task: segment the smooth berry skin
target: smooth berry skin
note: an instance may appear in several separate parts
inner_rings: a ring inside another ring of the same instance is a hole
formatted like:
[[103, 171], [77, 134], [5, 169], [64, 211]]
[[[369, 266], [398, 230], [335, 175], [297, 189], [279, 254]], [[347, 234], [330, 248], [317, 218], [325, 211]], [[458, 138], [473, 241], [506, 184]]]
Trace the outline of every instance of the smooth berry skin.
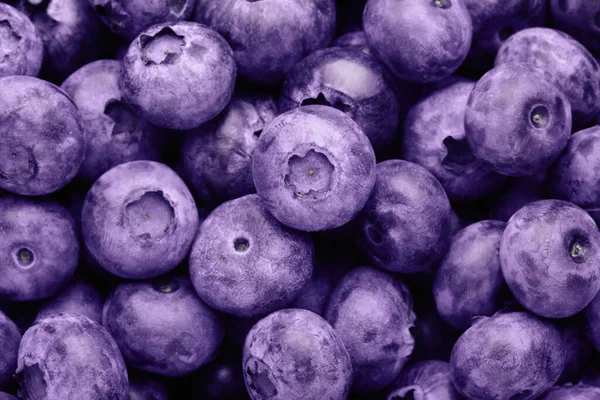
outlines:
[[83, 238], [87, 248], [93, 257], [105, 270], [119, 277], [130, 279], [146, 279], [158, 276], [170, 271], [180, 264], [187, 255], [197, 232], [199, 224], [198, 212], [195, 203], [189, 190], [175, 172], [163, 164], [151, 161], [132, 161], [113, 168], [100, 177], [88, 192], [84, 201], [82, 212], [82, 222]]
[[600, 398], [600, 387], [591, 386], [582, 384], [575, 385], [565, 386], [562, 387], [556, 386], [547, 391], [540, 399], [543, 400], [592, 400]]
[[212, 212], [203, 223], [192, 247], [189, 264], [190, 276], [196, 290], [202, 299], [213, 308], [235, 316], [248, 318], [277, 310], [289, 304], [310, 279], [313, 268], [314, 246], [310, 237], [306, 234], [287, 228], [269, 214], [258, 196], [253, 194], [224, 203]]
[[553, 75], [555, 85], [564, 92], [570, 103], [573, 115], [573, 122], [577, 124], [585, 124], [600, 112], [600, 65], [584, 46], [568, 35], [557, 30], [546, 28], [529, 28], [516, 33], [503, 43], [498, 52], [495, 62], [496, 66], [512, 62], [521, 62], [530, 63], [548, 71]]
[[241, 197], [255, 192], [252, 174], [252, 157], [264, 128], [278, 115], [277, 104], [267, 92], [240, 90], [233, 97], [226, 109], [217, 117], [195, 129], [187, 132], [181, 146], [181, 151], [185, 176], [200, 203], [213, 208], [226, 201]]
[[115, 341], [104, 327], [84, 316], [72, 314], [61, 314], [40, 320], [25, 332], [19, 348], [17, 379], [20, 383], [19, 398], [76, 399], [104, 399], [127, 400], [128, 378], [125, 364]]
[[448, 362], [437, 360], [422, 360], [424, 361], [413, 362], [407, 365], [390, 386], [388, 390], [387, 400], [404, 399], [412, 395], [414, 399], [425, 400], [460, 400], [462, 397], [458, 392], [452, 383], [450, 371], [450, 366]]
[[340, 111], [331, 107], [318, 105], [300, 107], [282, 114], [273, 120], [262, 133], [253, 157], [253, 176], [256, 189], [269, 212], [283, 224], [295, 229], [307, 231], [320, 231], [340, 227], [354, 218], [364, 206], [373, 188], [375, 181], [375, 155], [367, 136], [353, 120]]
[[414, 339], [410, 331], [414, 324], [415, 316], [412, 309], [412, 300], [409, 289], [403, 282], [387, 273], [371, 267], [359, 267], [346, 274], [332, 293], [324, 316], [339, 335], [350, 355], [353, 368], [353, 391], [361, 393], [375, 392], [384, 388], [398, 375], [414, 348]]
[[428, 95], [413, 107], [407, 115], [402, 136], [402, 159], [416, 163], [424, 167], [440, 181], [451, 201], [464, 201], [475, 200], [493, 192], [505, 182], [506, 178], [489, 169], [481, 160], [475, 158], [467, 142], [464, 123], [464, 119], [467, 101], [476, 83], [466, 80], [453, 83]]
[[593, 219], [583, 210], [571, 203], [559, 200], [541, 200], [527, 205], [515, 213], [511, 218], [503, 234], [500, 249], [500, 260], [503, 274], [510, 289], [519, 303], [532, 312], [540, 316], [550, 318], [564, 318], [574, 315], [587, 306], [600, 290], [600, 263], [598, 256], [600, 249], [600, 234]]
[[37, 76], [41, 68], [43, 59], [44, 47], [40, 33], [28, 17], [9, 4], [0, 3], [0, 18], [3, 22], [0, 31], [3, 38], [0, 48], [5, 58], [0, 65], [0, 77], [15, 75]]
[[79, 245], [73, 220], [66, 209], [51, 200], [35, 200], [10, 196], [0, 198], [0, 266], [3, 275], [0, 281], [0, 299], [11, 301], [27, 301], [40, 300], [56, 294], [72, 276], [77, 266], [79, 255]]
[[242, 79], [261, 86], [270, 86], [282, 83], [290, 71], [298, 62], [316, 50], [328, 46], [333, 38], [336, 20], [335, 0], [317, 0], [311, 1], [293, 0], [277, 1], [269, 0], [257, 1], [235, 0], [198, 0], [194, 20], [209, 26], [221, 34], [230, 43]]
[[364, 10], [363, 27], [371, 51], [400, 79], [422, 83], [438, 81], [450, 75], [457, 70], [467, 56], [471, 44], [472, 32], [471, 18], [463, 0], [422, 1], [418, 0], [368, 0]]
[[547, 322], [539, 320], [531, 314], [524, 312], [511, 312], [482, 318], [462, 335], [455, 344], [450, 361], [452, 380], [457, 390], [468, 399], [515, 399], [536, 398], [555, 383], [562, 372], [565, 357], [560, 335], [554, 326]]
[[40, 307], [36, 316], [36, 321], [44, 318], [63, 313], [82, 315], [87, 317], [95, 322], [102, 323], [102, 309], [104, 301], [103, 297], [97, 289], [89, 283], [79, 278], [73, 278], [57, 295], [44, 301]]
[[[4, 389], [12, 378], [17, 367], [18, 350], [21, 339], [21, 334], [16, 324], [1, 311], [0, 312], [0, 389]], [[0, 395], [0, 400], [2, 400], [1, 393]]]
[[159, 278], [149, 281], [122, 283], [109, 295], [103, 309], [103, 324], [114, 338], [127, 364], [132, 367], [148, 372], [166, 376], [182, 376], [192, 372], [208, 362], [221, 344], [224, 334], [221, 322], [212, 310], [199, 299], [188, 278], [174, 276]]
[[365, 207], [356, 220], [356, 242], [365, 256], [377, 267], [393, 272], [404, 273], [427, 272], [442, 259], [450, 244], [450, 203], [439, 181], [424, 168], [416, 164], [400, 160], [389, 160], [377, 164], [377, 177], [375, 187]]
[[219, 34], [204, 25], [191, 22], [160, 23], [147, 29], [134, 39], [124, 57], [120, 76], [119, 85], [124, 99], [144, 118], [151, 123], [164, 128], [182, 130], [195, 128], [213, 118], [227, 106], [233, 93], [236, 76], [236, 66], [231, 48]]
[[571, 108], [567, 97], [554, 83], [554, 79], [551, 73], [531, 64], [521, 63], [506, 63], [498, 66], [488, 72], [478, 81], [469, 98], [465, 115], [465, 128], [468, 142], [475, 156], [480, 159], [493, 170], [504, 175], [519, 177], [533, 175], [546, 169], [559, 155], [566, 145], [571, 131]]
[[352, 379], [352, 366], [350, 357], [340, 337], [324, 319], [310, 311], [297, 309], [286, 309], [275, 312], [260, 320], [247, 335], [243, 352], [243, 368], [246, 387], [252, 400], [314, 400], [321, 399], [342, 400], [348, 397]]
[[23, 76], [10, 76], [0, 78], [0, 85], [3, 89], [0, 94], [0, 118], [3, 122], [0, 128], [0, 188], [20, 195], [43, 195], [51, 193], [63, 187], [74, 178], [83, 160], [85, 152], [85, 135], [82, 117], [72, 100], [61, 90], [53, 84], [36, 78]]
[[596, 2], [592, 2], [584, 0], [551, 0], [549, 4], [553, 21], [556, 27], [574, 37], [579, 42], [586, 46], [590, 51], [596, 55], [600, 54], [600, 39], [597, 37], [600, 32], [600, 4]]
[[114, 60], [98, 60], [84, 66], [73, 73], [62, 83], [61, 87], [71, 98], [81, 113], [86, 133], [86, 151], [85, 156], [77, 175], [80, 180], [86, 182], [93, 182], [104, 173], [116, 165], [135, 160], [156, 160], [160, 159], [163, 132], [158, 128], [142, 119], [131, 107], [124, 103], [118, 84], [121, 62]]

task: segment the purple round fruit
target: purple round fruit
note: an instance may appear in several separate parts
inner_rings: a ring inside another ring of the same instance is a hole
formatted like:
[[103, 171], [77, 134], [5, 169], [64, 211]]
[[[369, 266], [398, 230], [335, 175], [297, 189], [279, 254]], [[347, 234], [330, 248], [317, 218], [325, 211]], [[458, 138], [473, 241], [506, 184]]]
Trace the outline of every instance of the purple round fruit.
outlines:
[[[0, 389], [2, 389], [8, 384], [14, 373], [17, 367], [17, 361], [19, 345], [21, 340], [21, 334], [16, 324], [11, 320], [0, 310]], [[0, 400], [2, 399], [0, 393]]]
[[115, 167], [101, 176], [87, 193], [82, 210], [82, 220], [83, 238], [87, 248], [95, 260], [107, 271], [122, 278], [135, 279], [145, 279], [161, 275], [171, 270], [184, 260], [188, 253], [198, 229], [199, 221], [197, 208], [190, 192], [178, 175], [165, 165], [151, 161], [132, 161]]
[[565, 318], [580, 312], [596, 295], [600, 289], [600, 233], [594, 221], [585, 211], [570, 203], [558, 200], [541, 200], [529, 204], [518, 211], [511, 217], [504, 232], [500, 248], [500, 260], [503, 274], [510, 289], [519, 303], [532, 312], [542, 317], [555, 318]]
[[375, 183], [375, 156], [367, 136], [353, 120], [337, 109], [320, 105], [312, 105], [297, 108], [280, 115], [269, 124], [261, 136], [253, 157], [253, 174], [255, 186], [265, 205], [266, 209], [285, 225], [299, 230], [316, 231], [331, 229], [342, 226], [354, 218], [366, 203]]
[[438, 360], [426, 360], [408, 364], [390, 386], [388, 390], [387, 400], [400, 400], [404, 399], [425, 400], [459, 400], [462, 398], [452, 383], [449, 363]]
[[582, 384], [572, 385], [560, 387], [559, 386], [553, 387], [544, 394], [539, 400], [596, 400], [600, 398], [600, 388], [598, 387], [590, 386]]
[[566, 32], [574, 37], [596, 55], [600, 54], [600, 3], [594, 1], [584, 0], [550, 0], [550, 8], [555, 26], [562, 31]]
[[492, 169], [499, 173], [510, 176], [529, 176], [544, 170], [557, 158], [566, 145], [571, 131], [571, 109], [568, 99], [554, 83], [554, 79], [551, 73], [532, 64], [520, 63], [506, 63], [498, 66], [486, 73], [477, 83], [469, 98], [465, 115], [465, 129], [469, 145], [475, 156], [483, 161]]
[[227, 106], [233, 93], [236, 75], [236, 67], [231, 48], [219, 34], [203, 25], [191, 22], [177, 22], [154, 25], [143, 32], [133, 41], [124, 57], [119, 83], [123, 98], [143, 117], [151, 123], [164, 128], [181, 130], [194, 128], [213, 118]]
[[98, 323], [102, 323], [102, 310], [104, 299], [100, 292], [89, 283], [79, 278], [74, 278], [68, 285], [55, 296], [43, 302], [39, 309], [35, 321], [62, 313], [76, 314], [85, 316]]
[[243, 353], [243, 369], [247, 390], [253, 400], [315, 400], [319, 399], [342, 400], [348, 397], [352, 379], [352, 366], [350, 357], [342, 341], [336, 332], [323, 318], [307, 310], [287, 309], [275, 312], [260, 320], [247, 335]]
[[0, 46], [0, 50], [4, 60], [0, 64], [0, 77], [15, 75], [20, 75], [37, 76], [41, 68], [44, 51], [44, 46], [39, 32], [35, 26], [28, 17], [13, 7], [4, 3], [0, 3], [0, 36], [2, 39]]

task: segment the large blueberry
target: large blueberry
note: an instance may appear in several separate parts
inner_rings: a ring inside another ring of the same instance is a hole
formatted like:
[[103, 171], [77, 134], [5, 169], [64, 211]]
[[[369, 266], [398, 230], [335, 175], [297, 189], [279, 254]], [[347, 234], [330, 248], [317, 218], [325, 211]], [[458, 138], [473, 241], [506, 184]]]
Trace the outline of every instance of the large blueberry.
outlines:
[[17, 367], [17, 358], [19, 346], [21, 339], [21, 334], [16, 324], [1, 311], [0, 312], [0, 389], [4, 388], [12, 377]]
[[307, 310], [295, 309], [286, 309], [271, 314], [258, 322], [247, 335], [243, 353], [243, 369], [247, 390], [253, 400], [342, 400], [347, 398], [352, 380], [352, 366], [350, 357], [342, 341], [336, 332], [323, 318]]
[[566, 145], [571, 131], [571, 108], [568, 98], [554, 83], [554, 79], [551, 73], [532, 64], [520, 63], [507, 63], [498, 66], [488, 72], [478, 81], [469, 98], [465, 115], [465, 126], [468, 142], [474, 155], [482, 160], [497, 172], [511, 176], [528, 176], [544, 170], [555, 160]]
[[104, 299], [98, 290], [89, 283], [79, 278], [74, 278], [67, 286], [56, 295], [42, 303], [35, 319], [38, 320], [62, 313], [66, 313], [83, 315], [96, 322], [102, 323], [102, 310]]
[[400, 160], [388, 160], [377, 165], [377, 175], [375, 187], [367, 204], [357, 219], [357, 244], [370, 261], [376, 266], [393, 272], [412, 273], [427, 271], [442, 259], [450, 243], [450, 203], [439, 181], [424, 168], [416, 164]]
[[465, 131], [464, 118], [467, 101], [475, 84], [470, 81], [458, 81], [428, 95], [410, 110], [406, 119], [402, 139], [402, 157], [406, 160], [416, 163], [424, 167], [434, 175], [440, 182], [451, 200], [473, 200], [484, 196], [494, 191], [504, 182], [506, 178], [492, 171], [481, 161], [475, 158], [467, 142]]
[[105, 328], [84, 316], [72, 314], [60, 314], [39, 321], [25, 332], [19, 348], [17, 378], [20, 383], [19, 398], [26, 399], [110, 400], [127, 400], [128, 376], [123, 358], [116, 343]]
[[560, 334], [550, 323], [540, 320], [526, 312], [498, 313], [492, 317], [484, 317], [471, 327], [458, 339], [452, 352], [450, 363], [453, 382], [460, 393], [469, 399], [509, 399], [518, 400], [535, 399], [556, 382], [562, 372], [565, 357]]
[[554, 78], [554, 82], [558, 88], [562, 90], [570, 102], [573, 115], [573, 122], [577, 124], [584, 124], [596, 116], [600, 110], [600, 66], [593, 56], [578, 42], [563, 32], [547, 28], [529, 28], [512, 35], [501, 47], [495, 61], [496, 66], [512, 62], [524, 62], [533, 64], [550, 72]]
[[357, 122], [369, 139], [376, 152], [387, 149], [395, 137], [399, 121], [399, 106], [393, 82], [382, 64], [369, 55], [358, 49], [337, 47], [333, 47], [316, 51], [296, 65], [287, 77], [280, 97], [279, 108], [282, 113], [303, 105], [316, 104], [328, 105], [338, 109]]
[[268, 211], [284, 224], [296, 229], [314, 231], [336, 228], [349, 222], [363, 208], [373, 188], [375, 181], [375, 155], [366, 135], [354, 121], [339, 110], [324, 105], [311, 105], [294, 109], [275, 118], [267, 127], [261, 136], [253, 157], [253, 174], [255, 186]]
[[540, 316], [552, 318], [564, 318], [578, 313], [594, 298], [600, 289], [600, 234], [593, 219], [583, 210], [571, 203], [558, 200], [541, 200], [529, 204], [518, 211], [511, 217], [503, 235], [500, 250], [500, 260], [503, 274], [517, 301], [530, 311]]
[[199, 221], [198, 212], [191, 194], [181, 179], [166, 165], [150, 161], [134, 161], [113, 167], [98, 179], [86, 196], [82, 212], [82, 222], [83, 236], [87, 249], [103, 268], [113, 274], [124, 278], [137, 279], [151, 278], [165, 273], [176, 267], [187, 255], [198, 229]]
[[147, 374], [134, 370], [129, 370], [128, 375], [129, 381], [128, 400], [169, 400], [169, 395], [167, 385], [160, 378], [155, 375]]
[[155, 24], [166, 22], [184, 20], [189, 19], [193, 12], [197, 0], [155, 0], [151, 1], [141, 0], [88, 0], [94, 9], [103, 22], [114, 32], [130, 40], [134, 38], [144, 30]]
[[13, 7], [4, 3], [0, 3], [0, 39], [0, 54], [4, 60], [0, 64], [0, 76], [20, 75], [37, 76], [41, 68], [43, 57], [44, 47], [40, 33], [28, 17]]
[[513, 178], [489, 199], [488, 207], [489, 217], [493, 219], [504, 221], [508, 221], [514, 213], [529, 203], [543, 199], [543, 194], [545, 182], [545, 172], [528, 177], [518, 178]]
[[274, 99], [266, 92], [242, 90], [236, 92], [226, 109], [217, 117], [195, 129], [187, 132], [181, 147], [185, 175], [197, 197], [202, 203], [214, 207], [225, 201], [255, 192], [252, 174], [252, 155], [257, 146], [258, 140], [267, 124], [279, 114]]
[[240, 75], [244, 79], [260, 85], [271, 85], [281, 83], [294, 65], [314, 51], [329, 45], [333, 37], [336, 19], [335, 0], [285, 0], [281, 1], [233, 0], [197, 0], [195, 20], [211, 27], [224, 36], [233, 49]]
[[584, 0], [550, 0], [550, 8], [554, 24], [561, 30], [568, 33], [574, 37], [596, 55], [600, 54], [600, 3], [594, 1]]
[[114, 338], [119, 347], [128, 366], [152, 373], [169, 376], [180, 376], [190, 373], [209, 361], [218, 349], [223, 339], [223, 326], [212, 310], [199, 299], [188, 279], [177, 276], [167, 276], [148, 281], [121, 283], [108, 297], [103, 310], [103, 324]]
[[0, 79], [0, 119], [2, 123], [0, 127], [0, 188], [19, 194], [28, 195], [39, 195], [51, 193], [65, 186], [76, 174], [84, 158], [85, 147], [84, 130], [81, 115], [73, 102], [64, 92], [54, 85], [36, 78], [21, 76], [7, 76]]
[[363, 17], [363, 27], [370, 48], [397, 77], [410, 81], [429, 82], [440, 80], [452, 74], [461, 64], [467, 56], [471, 44], [472, 34], [472, 25], [470, 16], [463, 0], [369, 0], [366, 5]]
[[118, 79], [121, 66], [121, 62], [114, 60], [98, 60], [87, 65], [74, 72], [60, 87], [71, 97], [81, 113], [86, 133], [86, 151], [84, 160], [77, 175], [87, 181], [93, 182], [105, 172], [116, 165], [133, 160], [157, 160], [161, 152], [160, 130], [142, 119], [123, 100], [118, 85]]
[[502, 302], [503, 288], [505, 284], [500, 265], [499, 250], [501, 240], [506, 224], [500, 221], [486, 220], [470, 225], [458, 233], [454, 238], [447, 254], [440, 266], [436, 275], [433, 290], [438, 311], [445, 322], [457, 329], [464, 330], [470, 327], [474, 317], [492, 315], [503, 306]]
[[131, 43], [124, 57], [119, 83], [123, 97], [129, 103], [149, 122], [165, 128], [182, 130], [194, 128], [211, 119], [224, 109], [229, 102], [233, 92], [236, 75], [236, 67], [231, 48], [219, 34], [203, 25], [189, 22], [155, 24], [143, 32]]
[[0, 268], [2, 279], [0, 279], [0, 299], [12, 301], [28, 301], [46, 298], [54, 294], [71, 278], [77, 266], [79, 255], [79, 247], [73, 220], [66, 209], [54, 202], [47, 200], [34, 200], [9, 196], [0, 197]]
[[426, 400], [459, 400], [462, 398], [452, 383], [449, 363], [438, 360], [426, 360], [408, 364], [390, 386], [388, 390], [387, 400], [407, 400], [411, 399]]
[[398, 374], [414, 349], [414, 339], [410, 331], [414, 324], [415, 316], [412, 309], [412, 300], [409, 290], [403, 282], [387, 273], [371, 267], [359, 267], [346, 274], [332, 293], [326, 310], [325, 317], [339, 335], [350, 355], [353, 369], [353, 392], [372, 392], [385, 388]]
[[195, 288], [202, 299], [212, 307], [227, 313], [242, 317], [249, 317], [276, 310], [290, 303], [312, 276], [314, 250], [312, 241], [308, 235], [285, 227], [268, 213], [257, 195], [252, 194], [224, 203], [212, 212], [203, 223], [193, 246], [189, 263], [190, 275]]
[[590, 386], [582, 384], [577, 385], [559, 386], [553, 387], [544, 394], [539, 400], [596, 400], [600, 398], [600, 388], [598, 387]]

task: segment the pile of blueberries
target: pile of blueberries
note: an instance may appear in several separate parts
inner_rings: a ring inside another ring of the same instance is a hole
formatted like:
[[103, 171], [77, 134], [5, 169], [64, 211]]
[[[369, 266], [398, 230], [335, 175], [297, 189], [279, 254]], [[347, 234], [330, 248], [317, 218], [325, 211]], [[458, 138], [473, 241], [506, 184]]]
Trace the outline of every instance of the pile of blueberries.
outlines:
[[600, 400], [600, 117], [600, 0], [6, 0], [0, 6], [0, 400], [459, 400]]

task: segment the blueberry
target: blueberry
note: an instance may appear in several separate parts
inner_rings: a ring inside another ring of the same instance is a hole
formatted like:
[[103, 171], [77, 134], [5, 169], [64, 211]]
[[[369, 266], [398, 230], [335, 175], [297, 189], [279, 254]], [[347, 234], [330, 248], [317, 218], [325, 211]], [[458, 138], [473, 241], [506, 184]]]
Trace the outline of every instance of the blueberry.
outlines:
[[88, 192], [83, 206], [82, 217], [83, 238], [87, 248], [93, 257], [105, 269], [116, 276], [132, 279], [144, 279], [159, 276], [175, 268], [187, 255], [197, 231], [199, 223], [198, 212], [191, 194], [181, 179], [169, 168], [163, 164], [150, 161], [132, 161], [113, 168], [100, 177]]
[[216, 118], [187, 133], [181, 147], [183, 166], [186, 176], [198, 199], [204, 204], [214, 207], [223, 202], [255, 192], [252, 174], [252, 156], [262, 133], [268, 123], [274, 119], [278, 113], [275, 101], [267, 92], [241, 90], [236, 92], [226, 109]]
[[227, 106], [233, 93], [236, 75], [236, 67], [231, 48], [219, 34], [203, 25], [189, 22], [155, 24], [134, 39], [124, 57], [119, 82], [123, 98], [143, 117], [153, 124], [170, 129], [192, 129], [213, 118]]
[[293, 228], [308, 231], [320, 231], [342, 226], [355, 217], [365, 204], [373, 188], [375, 180], [375, 156], [368, 138], [356, 123], [342, 112], [331, 107], [320, 105], [311, 105], [294, 109], [275, 118], [262, 133], [253, 158], [253, 176], [257, 192], [263, 200], [268, 211], [284, 224]]
[[321, 317], [307, 310], [293, 309], [286, 309], [271, 314], [258, 322], [248, 334], [243, 351], [243, 371], [247, 390], [253, 400], [314, 400], [321, 399], [342, 400], [347, 398], [352, 380], [352, 367], [350, 357], [341, 339], [331, 326]]
[[600, 54], [600, 39], [598, 35], [600, 31], [600, 3], [592, 1], [582, 0], [551, 0], [549, 4], [554, 23], [557, 28], [575, 37], [579, 42], [583, 44], [592, 52], [596, 55]]
[[0, 93], [0, 119], [2, 123], [0, 130], [0, 187], [14, 193], [26, 195], [41, 195], [53, 192], [65, 186], [76, 174], [84, 158], [85, 144], [83, 122], [80, 114], [72, 100], [61, 90], [53, 84], [32, 77], [20, 76], [0, 77], [0, 85], [3, 89]]
[[498, 173], [511, 176], [529, 176], [544, 170], [555, 160], [566, 145], [571, 131], [571, 109], [568, 99], [559, 88], [555, 86], [553, 76], [548, 72], [531, 64], [519, 63], [508, 63], [500, 65], [486, 73], [477, 83], [469, 98], [465, 115], [465, 126], [467, 139], [473, 154]]
[[167, 376], [181, 376], [191, 372], [208, 362], [217, 350], [223, 339], [223, 327], [217, 316], [199, 299], [188, 279], [177, 276], [165, 276], [149, 281], [122, 283], [111, 293], [104, 306], [103, 315], [103, 324], [114, 338], [122, 353], [127, 365], [144, 371]]
[[104, 399], [127, 400], [128, 376], [123, 358], [114, 340], [105, 328], [84, 316], [71, 314], [60, 314], [39, 321], [25, 332], [19, 348], [17, 379], [20, 384], [19, 397], [25, 399], [72, 399], [75, 393], [78, 399]]
[[475, 85], [472, 81], [458, 81], [434, 92], [423, 99], [410, 110], [406, 119], [402, 139], [402, 156], [405, 160], [416, 163], [424, 167], [434, 175], [440, 182], [451, 200], [461, 201], [478, 199], [498, 189], [504, 182], [506, 178], [492, 171], [481, 161], [474, 157], [466, 138], [464, 122], [464, 116], [468, 98]]
[[353, 369], [353, 392], [372, 392], [385, 388], [398, 374], [414, 349], [414, 339], [410, 331], [414, 324], [415, 316], [412, 309], [412, 300], [409, 290], [402, 281], [386, 273], [371, 267], [360, 267], [347, 273], [332, 293], [326, 310], [325, 317], [339, 335], [350, 355]]
[[565, 318], [581, 311], [594, 297], [600, 289], [600, 234], [593, 219], [583, 210], [573, 204], [558, 200], [540, 200], [523, 207], [512, 216], [503, 234], [500, 250], [500, 260], [503, 274], [517, 301], [530, 311], [540, 316], [552, 318]]
[[0, 198], [0, 268], [2, 275], [0, 282], [0, 299], [11, 301], [28, 301], [46, 298], [56, 293], [71, 278], [77, 266], [79, 254], [79, 248], [73, 220], [65, 208], [50, 200], [35, 200], [8, 196]]
[[7, 393], [1, 392], [0, 393], [0, 400], [17, 400], [17, 398]]
[[[21, 339], [21, 334], [16, 324], [1, 311], [0, 312], [0, 354], [2, 355], [0, 358], [0, 389], [4, 389], [11, 379], [17, 367], [17, 358], [19, 346]], [[2, 397], [0, 393], [0, 400], [2, 400]]]
[[81, 113], [86, 133], [86, 152], [85, 157], [77, 176], [88, 182], [93, 182], [112, 167], [125, 162], [136, 160], [158, 160], [161, 152], [161, 131], [138, 116], [131, 107], [124, 102], [118, 86], [118, 80], [121, 63], [115, 60], [99, 60], [86, 65], [75, 72], [60, 87], [71, 97]]
[[357, 123], [366, 134], [376, 152], [384, 150], [390, 145], [395, 137], [399, 122], [399, 105], [396, 95], [393, 82], [382, 64], [358, 49], [333, 47], [316, 51], [297, 64], [288, 75], [283, 87], [279, 104], [280, 111], [284, 112], [303, 105], [318, 104], [331, 106], [343, 112]]
[[387, 400], [419, 399], [420, 400], [459, 400], [462, 398], [452, 383], [449, 363], [438, 360], [425, 360], [408, 364], [390, 386], [388, 390]]
[[249, 317], [276, 310], [291, 302], [309, 280], [313, 267], [314, 248], [309, 235], [286, 228], [266, 211], [257, 195], [248, 195], [225, 203], [212, 212], [204, 222], [194, 243], [189, 262], [190, 275], [195, 288], [202, 299], [212, 307], [221, 311], [241, 317]]
[[457, 341], [451, 355], [450, 365], [453, 383], [458, 391], [469, 399], [535, 399], [556, 382], [562, 372], [565, 356], [560, 335], [550, 323], [539, 320], [527, 312], [498, 313], [492, 317], [484, 317], [465, 332]]
[[233, 49], [241, 78], [260, 85], [274, 85], [282, 82], [291, 69], [301, 60], [317, 49], [325, 47], [332, 41], [336, 21], [335, 0], [316, 0], [308, 1], [301, 0], [269, 1], [251, 0], [243, 3], [238, 0], [197, 0], [195, 15], [195, 21], [208, 25], [224, 36]]
[[388, 160], [378, 164], [376, 184], [368, 202], [356, 221], [357, 229], [356, 242], [368, 259], [376, 266], [393, 272], [412, 273], [427, 271], [441, 260], [448, 248], [450, 241], [450, 204], [442, 187], [435, 177], [422, 167], [416, 164], [400, 160]]
[[574, 385], [560, 387], [553, 387], [544, 394], [540, 399], [545, 400], [592, 400], [600, 398], [600, 388], [598, 387], [590, 386], [582, 384]]
[[41, 68], [43, 57], [44, 46], [39, 32], [27, 16], [8, 4], [0, 3], [0, 36], [1, 40], [0, 51], [3, 61], [0, 65], [0, 76], [20, 75], [37, 76]]
[[589, 368], [591, 356], [594, 354], [594, 349], [586, 334], [585, 319], [585, 313], [579, 313], [575, 317], [556, 321], [556, 325], [561, 335], [565, 354], [565, 360], [564, 369], [558, 381], [558, 384], [566, 384], [574, 382], [578, 382], [582, 379], [583, 375]]
[[352, 47], [356, 49], [360, 50], [367, 54], [371, 54], [364, 31], [360, 30], [361, 31], [356, 31], [347, 33], [338, 37], [332, 44], [332, 46], [341, 47]]
[[363, 27], [370, 48], [397, 77], [406, 80], [418, 82], [431, 82], [440, 80], [450, 75], [459, 67], [466, 57], [471, 44], [472, 32], [471, 19], [463, 0], [369, 0], [366, 5], [363, 17]]
[[169, 398], [168, 389], [166, 383], [161, 380], [158, 376], [147, 374], [134, 370], [130, 370], [128, 373], [129, 383], [128, 400], [168, 400]]
[[66, 313], [83, 315], [96, 322], [102, 323], [102, 308], [104, 300], [99, 291], [89, 283], [79, 278], [74, 278], [71, 282], [52, 298], [46, 300], [40, 307], [35, 320], [38, 320], [62, 313]]
[[232, 350], [223, 345], [215, 359], [205, 366], [201, 368], [195, 373], [189, 376], [191, 383], [188, 393], [191, 393], [194, 398], [206, 400], [221, 400], [226, 399], [245, 400], [249, 398], [244, 381], [242, 369], [242, 358], [241, 349]]

